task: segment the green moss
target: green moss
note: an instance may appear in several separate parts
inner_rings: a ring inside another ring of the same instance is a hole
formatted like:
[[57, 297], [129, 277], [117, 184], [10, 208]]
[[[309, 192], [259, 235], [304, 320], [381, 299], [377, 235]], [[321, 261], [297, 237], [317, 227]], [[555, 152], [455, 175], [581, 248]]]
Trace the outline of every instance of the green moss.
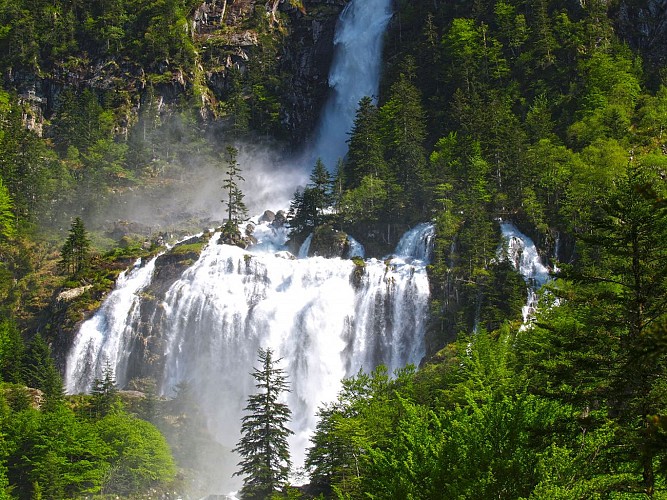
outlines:
[[362, 269], [366, 267], [366, 263], [364, 259], [361, 257], [357, 257], [352, 257], [351, 260], [352, 260], [356, 267], [362, 268]]
[[355, 287], [359, 287], [364, 276], [366, 271], [366, 262], [360, 257], [354, 257], [350, 260], [355, 264], [355, 267], [350, 278], [352, 283]]
[[194, 243], [188, 243], [180, 245], [175, 246], [169, 253], [173, 255], [184, 255], [192, 253], [200, 254], [203, 249], [205, 242], [196, 242]]

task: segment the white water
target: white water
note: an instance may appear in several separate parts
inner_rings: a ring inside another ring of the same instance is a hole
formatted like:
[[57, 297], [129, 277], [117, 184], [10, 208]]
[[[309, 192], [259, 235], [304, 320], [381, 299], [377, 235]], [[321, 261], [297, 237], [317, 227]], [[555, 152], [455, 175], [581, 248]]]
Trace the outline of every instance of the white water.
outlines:
[[344, 9], [339, 19], [334, 40], [334, 55], [329, 75], [330, 95], [323, 112], [314, 149], [314, 155], [320, 157], [329, 170], [334, 170], [339, 158], [344, 157], [347, 151], [346, 142], [353, 123], [359, 101], [365, 96], [369, 96], [376, 100], [378, 94], [383, 36], [388, 23], [392, 16], [392, 0], [352, 0]]
[[120, 378], [116, 381], [122, 386], [128, 381], [122, 378], [124, 373], [123, 366], [126, 361], [122, 356], [126, 348], [124, 341], [132, 334], [131, 327], [139, 318], [140, 291], [150, 283], [155, 265], [155, 258], [148, 263], [141, 268], [139, 260], [131, 271], [121, 273], [118, 278], [115, 290], [111, 293], [97, 313], [80, 327], [69, 354], [66, 368], [65, 381], [66, 392], [72, 394], [90, 391], [94, 378], [102, 378], [104, 369], [107, 363]]
[[[69, 394], [89, 390], [94, 379], [101, 377], [106, 361], [110, 364], [120, 385], [129, 382], [130, 367], [137, 365], [130, 348], [142, 328], [165, 342], [164, 370], [158, 383], [164, 395], [171, 395], [179, 382], [187, 381], [208, 421], [209, 431], [228, 449], [238, 442], [242, 410], [248, 394], [254, 391], [251, 369], [256, 363], [257, 347], [271, 347], [282, 360], [292, 386], [287, 401], [293, 413], [291, 428], [296, 432], [290, 443], [294, 465], [301, 465], [309, 437], [316, 424], [315, 412], [320, 403], [336, 398], [341, 378], [384, 364], [391, 370], [420, 361], [424, 354], [424, 333], [429, 291], [425, 268], [429, 254], [431, 226], [420, 226], [407, 234], [396, 251], [397, 257], [386, 261], [370, 259], [361, 270], [350, 260], [307, 258], [307, 245], [297, 261], [281, 247], [285, 231], [260, 225], [254, 233], [261, 240], [251, 253], [232, 247], [210, 243], [197, 261], [175, 281], [153, 312], [141, 296], [151, 282], [155, 261], [124, 276], [97, 314], [81, 327], [68, 358], [66, 385]], [[329, 78], [331, 91], [312, 151], [331, 170], [347, 150], [346, 141], [361, 97], [377, 98], [383, 35], [391, 15], [391, 0], [351, 0], [342, 13], [336, 29], [334, 56]], [[221, 494], [240, 485], [222, 465], [226, 457], [210, 458], [220, 483], [209, 485], [209, 493]], [[363, 248], [352, 240], [350, 254], [363, 255]]]
[[507, 257], [516, 269], [522, 276], [527, 285], [528, 297], [526, 305], [522, 309], [524, 325], [528, 324], [534, 314], [538, 304], [538, 292], [541, 287], [549, 281], [549, 269], [543, 264], [533, 240], [521, 232], [511, 223], [503, 222], [500, 224], [502, 234], [506, 248], [501, 247], [500, 252], [507, 250], [506, 255], [500, 257]]
[[349, 249], [347, 253], [346, 257], [350, 259], [355, 258], [365, 258], [365, 249], [363, 245], [352, 237], [348, 235], [348, 239]]
[[[128, 382], [131, 352], [126, 351], [141, 321], [153, 323], [154, 330], [160, 330], [165, 343], [165, 370], [158, 382], [164, 394], [171, 395], [178, 384], [187, 381], [194, 390], [197, 401], [208, 420], [209, 429], [224, 446], [232, 448], [238, 440], [242, 410], [248, 395], [254, 391], [253, 380], [249, 373], [256, 362], [257, 348], [272, 347], [287, 373], [291, 386], [287, 401], [293, 413], [290, 426], [295, 433], [290, 443], [294, 465], [302, 463], [310, 435], [316, 424], [315, 412], [322, 402], [334, 400], [339, 390], [341, 379], [384, 363], [391, 371], [410, 363], [418, 364], [425, 353], [424, 332], [428, 306], [429, 288], [425, 268], [432, 225], [421, 225], [406, 234], [397, 247], [397, 257], [385, 261], [367, 259], [362, 276], [352, 279], [358, 269], [350, 260], [316, 258], [294, 259], [285, 258], [285, 252], [273, 253], [260, 243], [252, 253], [232, 246], [209, 243], [197, 261], [174, 282], [154, 311], [144, 311], [144, 319], [138, 316], [143, 290], [150, 282], [154, 262], [129, 274], [108, 299], [95, 317], [82, 325], [69, 357], [66, 386], [70, 393], [88, 390], [94, 378], [101, 377], [105, 361], [109, 360], [119, 383]], [[221, 476], [221, 483], [213, 486], [212, 493], [228, 491], [238, 485]]]
[[299, 249], [297, 257], [300, 259], [303, 259], [308, 258], [308, 254], [310, 250], [311, 243], [313, 238], [313, 234], [312, 233], [308, 235], [308, 236], [304, 241]]

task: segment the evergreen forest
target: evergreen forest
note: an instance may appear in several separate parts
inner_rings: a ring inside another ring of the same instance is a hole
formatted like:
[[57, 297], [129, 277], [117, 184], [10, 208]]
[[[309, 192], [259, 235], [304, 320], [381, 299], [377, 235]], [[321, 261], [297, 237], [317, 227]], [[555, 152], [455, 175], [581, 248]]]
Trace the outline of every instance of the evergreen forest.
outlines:
[[[348, 139], [349, 153], [334, 166], [315, 160], [306, 185], [296, 188], [286, 215], [295, 249], [313, 232], [326, 245], [340, 232], [358, 236], [372, 255], [381, 258], [404, 230], [426, 220], [435, 224], [435, 252], [428, 270], [431, 293], [426, 359], [391, 374], [383, 366], [344, 380], [337, 401], [322, 405], [305, 462], [306, 485], [291, 487], [283, 464], [267, 484], [249, 482], [242, 498], [431, 499], [632, 499], [667, 497], [667, 8], [658, 0], [397, 0], [385, 39], [380, 95], [361, 98]], [[158, 200], [190, 183], [203, 164], [215, 166], [229, 243], [239, 244], [253, 193], [240, 191], [244, 173], [236, 144], [260, 142], [287, 156], [309, 137], [311, 124], [293, 99], [305, 90], [294, 84], [295, 34], [304, 22], [333, 23], [346, 1], [156, 0], [0, 0], [0, 499], [125, 498], [177, 498], [192, 473], [180, 466], [192, 441], [206, 447], [207, 436], [190, 432], [184, 422], [198, 419], [183, 385], [173, 399], [158, 397], [152, 380], [139, 380], [120, 391], [109, 367], [87, 395], [64, 395], [64, 355], [77, 325], [97, 309], [124, 269], [164, 248], [164, 237], [145, 225], [114, 233], [100, 216], [135, 196]], [[533, 239], [553, 273], [533, 319], [524, 325], [525, 283], [508, 261], [498, 258], [499, 221], [510, 221]], [[239, 443], [245, 473], [266, 472], [247, 437]], [[283, 460], [289, 410], [277, 405], [277, 459]], [[290, 389], [281, 372], [272, 372], [271, 352], [262, 351], [259, 359], [278, 382], [263, 394]], [[205, 217], [190, 213], [175, 225], [184, 233], [201, 229]], [[249, 399], [247, 429], [262, 422], [259, 396]], [[179, 247], [183, 260], [202, 250], [197, 243]]]

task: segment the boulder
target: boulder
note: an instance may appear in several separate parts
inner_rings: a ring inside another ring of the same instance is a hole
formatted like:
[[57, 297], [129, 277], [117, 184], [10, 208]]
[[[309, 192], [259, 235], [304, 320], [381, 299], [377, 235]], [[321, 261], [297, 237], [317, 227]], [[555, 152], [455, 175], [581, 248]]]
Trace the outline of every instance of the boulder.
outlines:
[[275, 215], [274, 219], [271, 223], [273, 227], [279, 228], [283, 227], [287, 222], [287, 218], [285, 213], [283, 210], [279, 210]]
[[349, 241], [345, 232], [334, 229], [331, 225], [326, 224], [315, 228], [309, 250], [308, 256], [319, 256], [327, 258], [343, 258], [347, 253], [349, 249]]
[[269, 210], [267, 210], [259, 217], [258, 222], [260, 223], [264, 222], [271, 223], [276, 219], [276, 214]]

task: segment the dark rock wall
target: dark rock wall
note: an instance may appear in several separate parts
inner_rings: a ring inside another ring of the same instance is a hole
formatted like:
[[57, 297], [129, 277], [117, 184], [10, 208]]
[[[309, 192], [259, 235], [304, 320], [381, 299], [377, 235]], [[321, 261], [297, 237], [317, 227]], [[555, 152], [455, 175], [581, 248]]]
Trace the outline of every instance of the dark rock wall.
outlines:
[[667, 65], [667, 3], [663, 0], [622, 0], [612, 8], [611, 13], [614, 19], [617, 32], [630, 46], [641, 54], [650, 77], [655, 85], [665, 79], [665, 75], [652, 74], [651, 68]]
[[304, 2], [305, 14], [295, 8], [285, 8], [291, 18], [291, 32], [284, 45], [281, 60], [281, 70], [290, 77], [283, 100], [283, 107], [281, 111], [281, 120], [291, 137], [300, 138], [307, 137], [314, 128], [320, 110], [324, 104], [328, 91], [328, 75], [333, 53], [333, 41], [337, 18], [348, 0], [312, 0]]
[[[313, 127], [328, 92], [328, 72], [332, 57], [333, 37], [338, 16], [348, 0], [303, 0], [303, 10], [292, 6], [284, 0], [280, 4], [283, 23], [273, 28], [274, 40], [279, 43], [279, 69], [281, 79], [286, 82], [281, 100], [281, 122], [289, 139], [302, 139], [308, 136]], [[143, 67], [129, 60], [97, 59], [90, 53], [91, 63], [87, 67], [74, 70], [55, 68], [49, 73], [39, 73], [27, 70], [14, 70], [5, 75], [5, 86], [32, 98], [38, 123], [33, 123], [32, 127], [41, 130], [42, 121], [53, 115], [59, 94], [67, 87], [78, 89], [90, 88], [99, 92], [110, 90], [123, 91], [127, 97], [125, 124], [133, 123], [137, 112], [146, 101], [151, 86], [150, 99], [157, 99], [165, 113], [182, 101], [182, 96], [192, 92], [195, 77], [165, 63], [157, 68], [166, 78], [152, 84]], [[200, 53], [204, 84], [201, 114], [204, 120], [216, 121], [215, 105], [220, 99], [224, 99], [229, 89], [228, 75], [231, 68], [244, 72], [261, 50], [262, 37], [252, 29], [250, 19], [264, 2], [253, 0], [228, 0], [224, 2], [206, 0], [192, 14], [193, 35]], [[126, 130], [118, 130], [119, 135]]]

